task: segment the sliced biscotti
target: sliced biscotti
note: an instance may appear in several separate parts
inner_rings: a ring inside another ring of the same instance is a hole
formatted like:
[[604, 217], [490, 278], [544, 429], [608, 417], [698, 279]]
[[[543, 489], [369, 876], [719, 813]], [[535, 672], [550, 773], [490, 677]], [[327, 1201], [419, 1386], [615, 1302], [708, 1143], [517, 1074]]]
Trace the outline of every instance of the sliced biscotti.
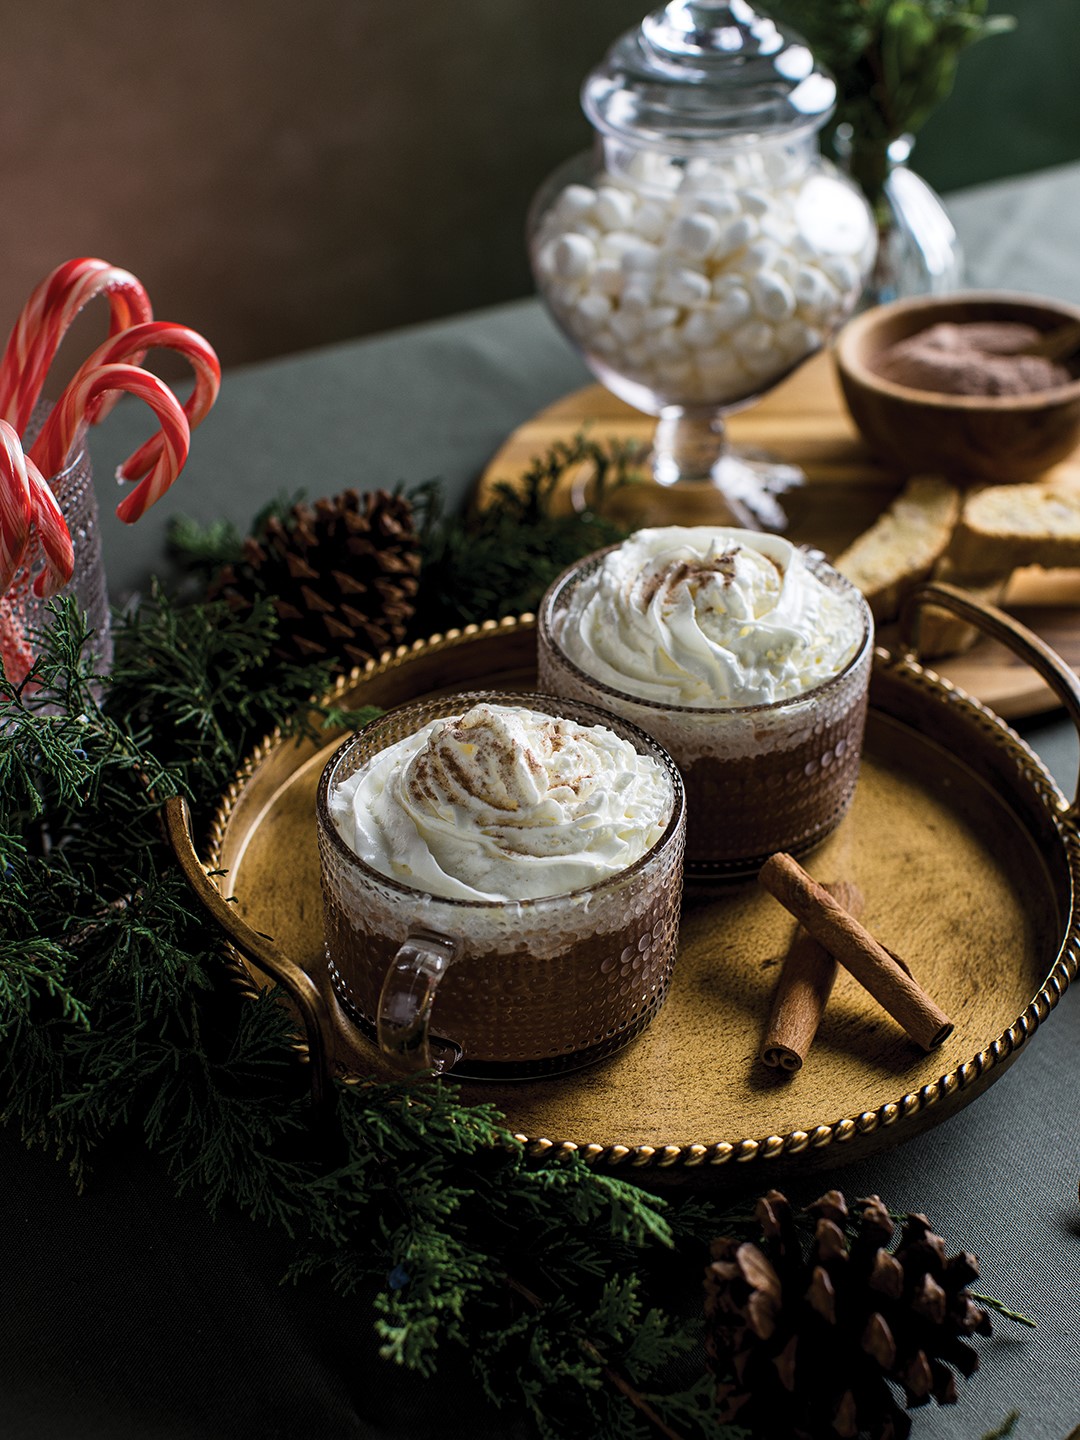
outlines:
[[1033, 564], [1050, 568], [1080, 566], [1080, 492], [1058, 490], [1035, 483], [989, 486], [968, 497], [948, 550], [948, 558], [959, 572], [985, 573]]
[[834, 566], [863, 592], [878, 623], [893, 619], [904, 592], [929, 576], [950, 542], [961, 511], [962, 497], [959, 488], [940, 476], [914, 476], [878, 520], [833, 561]]
[[[925, 606], [919, 618], [919, 653], [927, 659], [963, 653], [970, 649], [984, 633], [952, 613], [933, 606]], [[981, 604], [998, 605], [1002, 603], [1012, 575], [1011, 570], [986, 574], [969, 575], [959, 571], [947, 556], [937, 562], [932, 578], [960, 588]]]

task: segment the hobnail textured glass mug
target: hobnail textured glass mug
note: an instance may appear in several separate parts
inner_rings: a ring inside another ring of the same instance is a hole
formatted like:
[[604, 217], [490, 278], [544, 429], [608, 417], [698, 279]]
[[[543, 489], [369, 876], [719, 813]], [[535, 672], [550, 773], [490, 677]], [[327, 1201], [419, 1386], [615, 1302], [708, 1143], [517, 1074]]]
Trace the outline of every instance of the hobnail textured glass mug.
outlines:
[[833, 590], [848, 596], [862, 617], [862, 636], [855, 653], [839, 673], [789, 698], [766, 703], [719, 708], [668, 704], [617, 690], [586, 673], [567, 656], [559, 639], [573, 592], [602, 564], [612, 546], [570, 566], [545, 593], [538, 614], [538, 684], [552, 694], [605, 707], [651, 734], [677, 762], [686, 786], [688, 815], [686, 877], [706, 880], [754, 876], [771, 853], [806, 854], [836, 828], [851, 805], [860, 763], [874, 641], [873, 619], [860, 593], [819, 556], [810, 558], [815, 575]]
[[[588, 705], [541, 695], [483, 691], [420, 701], [389, 712], [343, 743], [324, 769], [316, 801], [325, 925], [325, 951], [332, 985], [345, 1012], [400, 1068], [448, 1070], [470, 1078], [527, 1078], [577, 1068], [618, 1051], [647, 1027], [664, 1003], [676, 958], [685, 830], [684, 791], [678, 770], [660, 746], [631, 724]], [[379, 873], [354, 853], [334, 825], [329, 800], [334, 790], [381, 751], [439, 719], [459, 716], [477, 703], [521, 706], [588, 725], [604, 725], [660, 764], [670, 789], [670, 816], [659, 839], [631, 866], [589, 887], [554, 896], [517, 901], [479, 901], [437, 897]]]

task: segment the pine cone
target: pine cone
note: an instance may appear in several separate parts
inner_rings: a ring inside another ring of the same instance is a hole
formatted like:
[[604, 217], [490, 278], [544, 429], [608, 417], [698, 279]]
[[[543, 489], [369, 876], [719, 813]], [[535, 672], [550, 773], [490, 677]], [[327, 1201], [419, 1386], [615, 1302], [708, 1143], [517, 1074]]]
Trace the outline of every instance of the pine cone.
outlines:
[[281, 658], [306, 663], [330, 660], [345, 666], [362, 664], [402, 641], [413, 612], [420, 568], [419, 542], [414, 529], [410, 502], [381, 490], [362, 495], [350, 489], [335, 497], [293, 506], [287, 517], [271, 517], [258, 535], [246, 539], [242, 561], [223, 568], [210, 589], [210, 597], [224, 599], [237, 614], [245, 613], [259, 596], [271, 597], [281, 626], [274, 653]]
[[956, 1370], [968, 1378], [978, 1366], [977, 1353], [960, 1337], [991, 1332], [988, 1314], [973, 1302], [965, 1286], [978, 1276], [977, 1261], [968, 1253], [946, 1258], [944, 1243], [923, 1215], [907, 1216], [896, 1251], [887, 1250], [896, 1228], [878, 1196], [856, 1202], [852, 1217], [840, 1192], [830, 1191], [808, 1209], [816, 1227], [806, 1252], [790, 1204], [778, 1191], [770, 1191], [757, 1202], [755, 1213], [765, 1235], [760, 1246], [727, 1237], [714, 1242], [706, 1279], [707, 1350], [719, 1379], [716, 1396], [720, 1420], [746, 1426], [759, 1440], [819, 1440], [868, 1434], [875, 1440], [904, 1440], [912, 1425], [888, 1381], [902, 1388], [905, 1406], [956, 1403]]

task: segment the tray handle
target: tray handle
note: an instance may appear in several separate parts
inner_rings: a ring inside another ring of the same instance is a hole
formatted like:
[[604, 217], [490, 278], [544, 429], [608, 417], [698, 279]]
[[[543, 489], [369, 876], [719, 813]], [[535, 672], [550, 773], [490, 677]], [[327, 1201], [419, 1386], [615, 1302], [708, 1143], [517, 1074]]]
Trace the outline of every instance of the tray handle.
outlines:
[[329, 1056], [327, 1040], [332, 1024], [326, 999], [311, 976], [278, 948], [270, 938], [253, 929], [238, 914], [235, 906], [226, 901], [212, 881], [195, 848], [190, 809], [183, 796], [173, 796], [164, 803], [164, 822], [168, 839], [190, 887], [208, 915], [225, 933], [230, 943], [249, 960], [281, 986], [299, 1013], [304, 1029], [310, 1057], [312, 1101], [319, 1107], [328, 1098]]
[[[951, 612], [1005, 646], [1038, 673], [1051, 689], [1066, 711], [1080, 736], [1080, 679], [1057, 653], [1036, 634], [999, 608], [979, 602], [961, 589], [938, 581], [928, 581], [916, 587], [905, 598], [900, 609], [899, 626], [901, 652], [905, 659], [918, 661], [919, 618], [923, 608], [932, 605]], [[1069, 819], [1075, 821], [1080, 815], [1080, 774], [1073, 800], [1066, 813]]]

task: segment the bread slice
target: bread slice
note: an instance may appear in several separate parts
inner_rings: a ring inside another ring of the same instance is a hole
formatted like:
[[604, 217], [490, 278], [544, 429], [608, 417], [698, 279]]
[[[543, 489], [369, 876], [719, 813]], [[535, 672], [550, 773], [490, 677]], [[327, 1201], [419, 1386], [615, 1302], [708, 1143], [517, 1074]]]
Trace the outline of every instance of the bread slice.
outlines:
[[834, 567], [862, 590], [878, 623], [894, 618], [904, 592], [931, 575], [934, 566], [948, 546], [961, 511], [961, 491], [943, 477], [924, 475], [911, 478], [900, 494], [874, 524], [833, 561]]
[[1080, 566], [1080, 492], [1059, 490], [1035, 483], [987, 486], [967, 499], [947, 554], [959, 572], [985, 573], [1034, 564], [1048, 568]]
[[[980, 630], [952, 613], [932, 606], [925, 606], [919, 618], [919, 652], [925, 658], [936, 658], [963, 653], [972, 648], [982, 634]], [[984, 604], [997, 605], [1002, 602], [1012, 574], [1011, 570], [984, 575], [969, 575], [959, 572], [949, 557], [943, 557], [935, 566], [932, 578], [965, 590], [974, 599]]]

